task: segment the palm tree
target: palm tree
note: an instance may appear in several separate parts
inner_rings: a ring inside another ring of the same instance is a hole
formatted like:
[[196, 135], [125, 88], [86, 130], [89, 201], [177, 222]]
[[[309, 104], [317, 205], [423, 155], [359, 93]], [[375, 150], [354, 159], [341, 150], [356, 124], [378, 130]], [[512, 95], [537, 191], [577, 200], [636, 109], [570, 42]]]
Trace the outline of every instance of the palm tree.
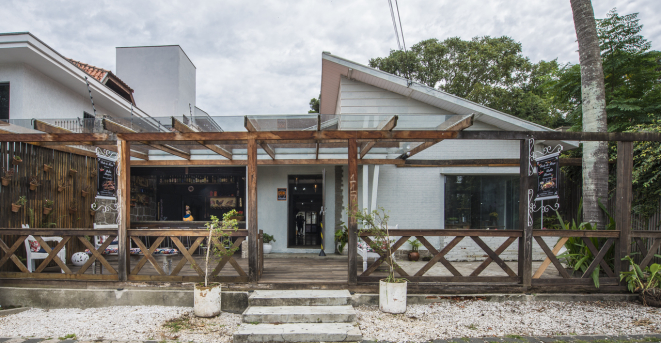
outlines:
[[[590, 0], [570, 0], [579, 48], [579, 58], [581, 69], [582, 115], [583, 132], [607, 132], [607, 124], [604, 78], [599, 42], [593, 8]], [[603, 228], [605, 224], [605, 218], [598, 204], [598, 200], [605, 204], [608, 196], [608, 151], [607, 142], [583, 142], [583, 221], [597, 224], [597, 228]]]

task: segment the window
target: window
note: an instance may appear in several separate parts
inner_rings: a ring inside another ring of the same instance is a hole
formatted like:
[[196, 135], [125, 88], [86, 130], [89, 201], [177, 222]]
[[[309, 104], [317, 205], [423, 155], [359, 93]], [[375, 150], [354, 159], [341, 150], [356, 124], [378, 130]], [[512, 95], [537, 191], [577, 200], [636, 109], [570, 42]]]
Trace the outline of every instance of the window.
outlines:
[[83, 119], [84, 133], [91, 133], [93, 132], [94, 124], [94, 120], [95, 116], [85, 111], [84, 110]]
[[445, 185], [445, 229], [518, 229], [519, 189], [519, 175], [447, 175]]
[[0, 120], [8, 120], [9, 118], [9, 84], [7, 83], [4, 84], [0, 83]]

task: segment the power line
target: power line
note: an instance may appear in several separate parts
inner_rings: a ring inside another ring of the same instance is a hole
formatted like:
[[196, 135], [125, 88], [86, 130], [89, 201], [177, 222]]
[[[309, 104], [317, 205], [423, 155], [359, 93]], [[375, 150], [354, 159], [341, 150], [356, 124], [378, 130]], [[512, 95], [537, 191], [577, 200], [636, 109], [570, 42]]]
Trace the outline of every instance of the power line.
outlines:
[[[401, 32], [402, 40], [404, 46], [404, 50], [406, 54], [406, 48], [403, 31], [401, 21], [400, 13], [398, 8], [398, 4], [397, 0], [395, 0], [396, 7], [397, 11], [397, 14], [399, 22], [399, 27]], [[391, 7], [392, 9], [392, 6]]]
[[[399, 38], [399, 30], [398, 32], [396, 21], [392, 4], [392, 0], [388, 0], [389, 5], [391, 14], [391, 17], [393, 24], [396, 36], [396, 38], [399, 50], [402, 50], [402, 47]], [[400, 27], [401, 25], [401, 20], [400, 22]]]

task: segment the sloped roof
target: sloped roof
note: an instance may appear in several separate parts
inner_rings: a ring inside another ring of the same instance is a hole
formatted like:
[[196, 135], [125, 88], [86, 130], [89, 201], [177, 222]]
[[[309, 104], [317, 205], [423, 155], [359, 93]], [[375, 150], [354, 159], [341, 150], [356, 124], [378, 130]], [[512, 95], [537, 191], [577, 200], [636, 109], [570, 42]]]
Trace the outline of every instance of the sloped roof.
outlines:
[[135, 106], [135, 103], [132, 94], [134, 90], [119, 78], [111, 71], [78, 61], [68, 58], [66, 59], [77, 67], [103, 84], [107, 84], [108, 80], [110, 80], [121, 88], [128, 93], [129, 99]]

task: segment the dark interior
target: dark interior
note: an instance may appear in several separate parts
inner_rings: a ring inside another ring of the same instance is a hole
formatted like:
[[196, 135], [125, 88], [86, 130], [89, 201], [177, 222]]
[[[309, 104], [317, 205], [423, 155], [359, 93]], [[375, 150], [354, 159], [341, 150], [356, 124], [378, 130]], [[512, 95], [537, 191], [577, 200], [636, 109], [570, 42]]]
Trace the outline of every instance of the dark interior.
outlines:
[[288, 247], [293, 248], [320, 248], [321, 240], [321, 229], [322, 217], [320, 213], [323, 205], [323, 179], [322, 175], [290, 175], [288, 179], [288, 195], [289, 193], [288, 206], [289, 212], [288, 219]]

